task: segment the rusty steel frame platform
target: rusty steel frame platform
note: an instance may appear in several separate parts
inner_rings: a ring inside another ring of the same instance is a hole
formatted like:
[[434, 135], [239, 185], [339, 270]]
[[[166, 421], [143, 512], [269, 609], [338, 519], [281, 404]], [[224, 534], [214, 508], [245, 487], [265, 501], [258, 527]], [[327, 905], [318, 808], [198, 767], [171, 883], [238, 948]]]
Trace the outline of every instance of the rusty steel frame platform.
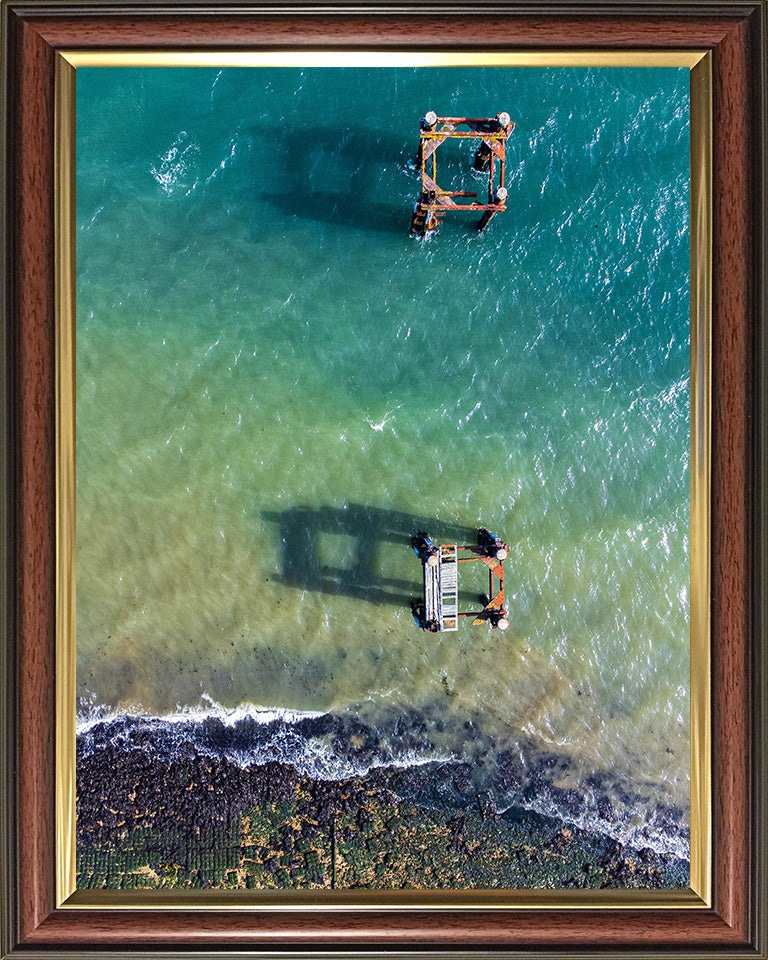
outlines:
[[[515, 126], [506, 112], [493, 117], [482, 118], [460, 117], [439, 117], [430, 111], [420, 120], [420, 144], [416, 163], [421, 173], [422, 189], [420, 198], [414, 205], [410, 231], [412, 235], [425, 236], [436, 231], [447, 211], [481, 211], [482, 215], [477, 225], [477, 230], [483, 230], [496, 214], [506, 209], [507, 190], [505, 186], [506, 142]], [[455, 198], [477, 197], [476, 191], [451, 191], [442, 189], [437, 182], [436, 154], [439, 147], [449, 139], [473, 139], [480, 140], [473, 165], [476, 170], [488, 170], [488, 202], [457, 203]], [[499, 186], [494, 186], [496, 159], [500, 162]], [[431, 172], [427, 173], [427, 165], [430, 160]], [[458, 130], [462, 125], [468, 130]]]
[[[484, 545], [459, 545], [455, 543], [441, 543], [435, 545], [439, 562], [432, 567], [422, 557], [424, 590], [421, 608], [422, 629], [440, 632], [458, 629], [458, 618], [473, 617], [473, 626], [489, 622], [493, 628], [499, 627], [499, 620], [506, 617], [504, 586], [504, 561], [487, 555]], [[458, 611], [456, 604], [458, 597], [458, 563], [481, 561], [489, 570], [489, 600], [479, 611]], [[450, 560], [451, 580], [450, 587], [456, 598], [448, 612], [443, 608], [443, 590], [444, 566], [446, 560]]]

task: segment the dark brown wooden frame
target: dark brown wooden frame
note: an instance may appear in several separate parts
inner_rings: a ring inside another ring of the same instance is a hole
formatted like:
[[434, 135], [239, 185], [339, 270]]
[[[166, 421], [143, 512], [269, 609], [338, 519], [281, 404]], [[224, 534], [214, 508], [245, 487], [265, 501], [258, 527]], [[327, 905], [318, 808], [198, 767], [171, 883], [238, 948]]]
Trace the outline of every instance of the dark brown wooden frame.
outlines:
[[[257, 2], [205, 3], [6, 0], [3, 9], [3, 180], [2, 615], [3, 747], [2, 790], [2, 937], [1, 957], [166, 955], [311, 956], [424, 956], [663, 955], [768, 957], [765, 692], [766, 682], [766, 370], [766, 0], [698, 0], [583, 2], [368, 4], [363, 1], [321, 6]], [[268, 48], [481, 49], [492, 44], [497, 49], [633, 48], [708, 49], [713, 53], [714, 125], [714, 179], [712, 567], [714, 816], [713, 907], [709, 909], [351, 911], [175, 911], [56, 910], [54, 896], [54, 268], [53, 137], [54, 59], [56, 49]]]

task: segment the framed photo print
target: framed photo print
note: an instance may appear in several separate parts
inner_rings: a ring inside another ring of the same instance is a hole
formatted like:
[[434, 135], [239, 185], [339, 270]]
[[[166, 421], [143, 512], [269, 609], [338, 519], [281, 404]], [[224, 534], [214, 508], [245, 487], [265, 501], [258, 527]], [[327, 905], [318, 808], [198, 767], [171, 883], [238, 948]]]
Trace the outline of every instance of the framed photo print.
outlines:
[[563, 948], [664, 951], [679, 943], [711, 955], [743, 949], [765, 957], [764, 653], [764, 145], [765, 4], [600, 5], [586, 15], [568, 7], [409, 10], [167, 6], [8, 2], [3, 10], [6, 154], [4, 645], [4, 956], [29, 950], [270, 955], [546, 954]]

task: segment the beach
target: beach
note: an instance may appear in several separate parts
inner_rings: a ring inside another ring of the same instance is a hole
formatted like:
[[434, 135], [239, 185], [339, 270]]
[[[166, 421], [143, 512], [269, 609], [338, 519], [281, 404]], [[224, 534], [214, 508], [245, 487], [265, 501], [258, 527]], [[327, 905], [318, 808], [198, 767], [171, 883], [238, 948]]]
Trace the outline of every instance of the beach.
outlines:
[[130, 748], [116, 750], [99, 729], [99, 747], [78, 761], [77, 887], [87, 889], [383, 889], [662, 889], [688, 886], [688, 864], [685, 860], [623, 845], [611, 839], [514, 806], [499, 811], [493, 792], [477, 792], [470, 765], [435, 763], [410, 768], [377, 767], [364, 776], [324, 781], [300, 774], [293, 765], [274, 762], [248, 768], [191, 749], [175, 751], [172, 759], [155, 733], [133, 734]]

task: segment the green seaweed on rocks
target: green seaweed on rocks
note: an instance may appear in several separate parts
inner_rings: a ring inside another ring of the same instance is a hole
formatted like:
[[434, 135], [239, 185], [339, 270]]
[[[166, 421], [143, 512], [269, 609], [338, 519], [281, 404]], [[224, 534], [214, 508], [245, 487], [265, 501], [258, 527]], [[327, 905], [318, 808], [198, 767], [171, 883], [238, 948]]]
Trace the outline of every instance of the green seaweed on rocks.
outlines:
[[276, 799], [248, 800], [241, 806], [230, 799], [225, 811], [204, 783], [187, 784], [183, 792], [196, 793], [207, 801], [195, 808], [208, 825], [187, 828], [178, 816], [173, 777], [167, 777], [162, 811], [122, 809], [114, 816], [120, 827], [105, 828], [103, 819], [95, 825], [78, 820], [77, 888], [146, 889], [182, 888], [201, 889], [392, 889], [655, 888], [688, 886], [688, 863], [647, 850], [632, 850], [608, 839], [515, 807], [501, 814], [484, 793], [468, 798], [464, 805], [432, 802], [428, 805], [405, 798], [391, 787], [402, 784], [402, 776], [381, 772], [368, 778], [321, 782], [298, 776], [293, 770], [274, 767], [262, 770], [262, 793]]

